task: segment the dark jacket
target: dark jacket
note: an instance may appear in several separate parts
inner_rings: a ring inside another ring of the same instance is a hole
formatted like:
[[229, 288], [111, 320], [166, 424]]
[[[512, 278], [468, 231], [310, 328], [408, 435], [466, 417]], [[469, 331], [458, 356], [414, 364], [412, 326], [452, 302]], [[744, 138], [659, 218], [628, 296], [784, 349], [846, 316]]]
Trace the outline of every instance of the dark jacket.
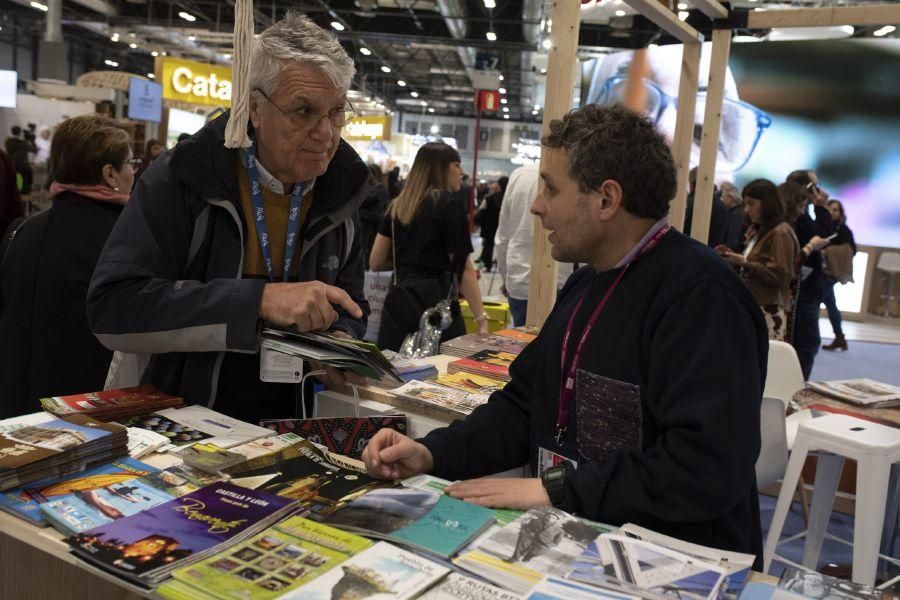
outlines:
[[[612, 524], [635, 523], [678, 538], [722, 549], [761, 554], [761, 534], [754, 466], [760, 449], [760, 406], [767, 365], [768, 339], [762, 314], [751, 294], [734, 272], [709, 249], [673, 230], [650, 252], [632, 264], [601, 312], [586, 343], [579, 368], [575, 402], [563, 441], [581, 454], [577, 470], [568, 466], [564, 510]], [[619, 268], [600, 273], [586, 266], [571, 276], [539, 335], [510, 366], [510, 382], [464, 420], [430, 433], [422, 440], [434, 457], [434, 475], [452, 480], [483, 476], [527, 464], [536, 465], [538, 447], [554, 436], [560, 386], [561, 343], [566, 325], [582, 295], [589, 295], [574, 320], [568, 362], [593, 309], [619, 272]]]
[[[801, 274], [802, 279], [800, 287], [798, 301], [802, 303], [819, 304], [822, 297], [824, 281], [823, 264], [823, 257], [821, 251], [815, 251], [803, 260], [802, 266], [812, 270], [805, 277]], [[815, 220], [805, 213], [798, 218], [793, 226], [801, 248], [805, 246], [814, 236], [827, 237], [835, 231], [833, 222], [827, 208], [822, 206], [814, 205]]]
[[481, 209], [481, 217], [480, 221], [481, 233], [481, 238], [493, 240], [499, 224], [499, 217], [504, 195], [503, 191], [488, 194], [484, 199], [484, 205]]
[[[266, 279], [242, 279], [244, 240], [247, 235], [234, 168], [238, 150], [224, 147], [224, 133], [228, 112], [154, 162], [137, 184], [131, 199], [101, 255], [88, 294], [88, 318], [97, 337], [108, 348], [127, 353], [148, 353], [153, 355], [141, 379], [192, 403], [214, 404], [221, 366], [227, 352], [254, 353], [258, 350], [258, 311]], [[335, 327], [360, 338], [364, 335], [369, 308], [363, 292], [363, 267], [357, 210], [368, 193], [369, 170], [353, 149], [342, 140], [326, 173], [316, 179], [313, 203], [303, 235], [301, 249], [295, 256], [290, 270], [292, 281], [318, 280], [343, 288], [364, 311], [362, 319], [351, 319], [341, 308]], [[245, 374], [258, 380], [258, 372]]]
[[363, 258], [365, 269], [369, 269], [369, 258], [378, 229], [385, 214], [390, 200], [386, 186], [373, 178], [370, 183], [372, 186], [368, 195], [359, 210], [359, 216], [361, 223], [361, 234]]
[[24, 215], [24, 206], [21, 199], [17, 184], [16, 171], [12, 161], [6, 153], [0, 150], [0, 236], [2, 236], [7, 230], [12, 221]]
[[0, 419], [41, 410], [38, 398], [95, 391], [103, 388], [112, 353], [101, 345], [91, 332], [85, 311], [86, 292], [98, 257], [122, 210], [122, 206], [93, 200], [73, 193], [64, 193], [57, 197], [52, 207], [25, 222], [9, 245], [9, 253], [0, 273]]

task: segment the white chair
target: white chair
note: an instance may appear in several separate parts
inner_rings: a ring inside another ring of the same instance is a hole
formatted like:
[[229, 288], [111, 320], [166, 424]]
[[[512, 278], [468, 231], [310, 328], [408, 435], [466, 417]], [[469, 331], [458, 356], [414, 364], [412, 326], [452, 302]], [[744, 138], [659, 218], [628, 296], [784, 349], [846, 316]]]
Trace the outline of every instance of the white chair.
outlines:
[[[874, 585], [885, 513], [891, 465], [900, 461], [900, 429], [890, 427], [844, 415], [829, 415], [801, 423], [796, 437], [764, 550], [764, 574], [769, 571], [800, 474], [809, 452], [816, 450], [820, 451], [811, 510], [804, 551], [802, 569], [816, 569], [831, 513], [838, 482], [845, 458], [857, 460], [856, 502], [853, 547], [853, 582]], [[779, 556], [781, 562], [789, 562]], [[900, 562], [883, 556], [893, 562]]]
[[[770, 340], [767, 367], [767, 376], [763, 394], [764, 398], [778, 399], [782, 401], [785, 414], [791, 402], [795, 393], [805, 388], [805, 382], [797, 355], [793, 347], [785, 342]], [[786, 418], [785, 428], [787, 448], [791, 449], [800, 423], [812, 418], [811, 412], [807, 410], [802, 410], [792, 414]]]
[[789, 450], [787, 444], [785, 424], [785, 408], [783, 402], [776, 398], [763, 397], [761, 411], [761, 444], [760, 453], [755, 467], [757, 484], [758, 489], [763, 489], [775, 483], [783, 477], [788, 462]]
[[881, 296], [885, 302], [884, 316], [892, 316], [890, 312], [891, 302], [895, 299], [894, 292], [894, 275], [900, 272], [900, 253], [892, 252], [884, 252], [880, 255], [877, 267], [878, 269], [886, 272], [888, 276], [888, 286], [887, 293]]

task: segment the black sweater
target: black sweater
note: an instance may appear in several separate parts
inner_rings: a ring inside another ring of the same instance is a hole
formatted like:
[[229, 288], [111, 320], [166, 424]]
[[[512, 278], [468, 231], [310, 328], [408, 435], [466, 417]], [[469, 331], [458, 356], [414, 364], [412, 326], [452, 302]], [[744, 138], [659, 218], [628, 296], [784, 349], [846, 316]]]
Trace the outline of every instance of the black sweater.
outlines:
[[[794, 225], [794, 229], [801, 247], [805, 246], [814, 236], [827, 237], [835, 232], [834, 224], [826, 207], [814, 205], [815, 220], [805, 213], [798, 218]], [[802, 266], [808, 267], [812, 270], [801, 282], [799, 294], [799, 301], [818, 305], [822, 297], [824, 278], [823, 268], [824, 264], [821, 251], [814, 251], [803, 262]]]
[[[629, 440], [633, 449], [615, 449], [628, 425], [627, 394], [607, 394], [607, 416], [594, 419], [594, 440], [580, 436], [579, 415], [603, 413], [604, 391], [600, 385], [577, 390], [573, 417], [564, 439], [584, 453], [585, 446], [600, 439], [613, 444], [604, 460], [581, 460], [577, 470], [568, 467], [565, 510], [614, 525], [631, 522], [686, 540], [723, 549], [761, 554], [761, 537], [754, 465], [760, 449], [760, 403], [765, 377], [768, 343], [764, 321], [755, 300], [736, 274], [709, 249], [673, 230], [654, 249], [631, 266], [600, 315], [584, 349], [578, 380], [590, 373], [640, 387], [633, 406], [640, 415], [640, 438]], [[465, 420], [435, 431], [422, 440], [435, 457], [434, 474], [453, 480], [488, 475], [528, 463], [535, 466], [539, 437], [554, 434], [559, 393], [561, 342], [568, 319], [582, 295], [590, 294], [574, 320], [569, 358], [595, 305], [619, 271], [598, 273], [586, 266], [571, 276], [537, 339], [512, 363], [510, 383]]]

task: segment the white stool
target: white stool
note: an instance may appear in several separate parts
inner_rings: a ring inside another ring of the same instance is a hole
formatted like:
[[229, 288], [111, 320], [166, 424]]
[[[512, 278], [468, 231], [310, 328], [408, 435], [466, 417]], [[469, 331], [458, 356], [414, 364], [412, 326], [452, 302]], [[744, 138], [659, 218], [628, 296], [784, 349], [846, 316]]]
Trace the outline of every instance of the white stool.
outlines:
[[830, 517], [844, 458], [857, 460], [857, 473], [852, 578], [855, 583], [874, 584], [884, 521], [891, 465], [900, 461], [900, 429], [886, 426], [844, 415], [829, 415], [801, 423], [793, 447], [764, 551], [764, 574], [769, 571], [792, 499], [808, 453], [815, 450], [823, 451], [819, 455], [812, 504], [803, 557], [803, 567], [815, 570]]
[[888, 277], [888, 286], [887, 293], [882, 296], [885, 302], [884, 316], [891, 316], [890, 309], [891, 303], [894, 299], [894, 278], [895, 274], [900, 273], [900, 253], [892, 252], [882, 252], [878, 260], [877, 268], [887, 273]]

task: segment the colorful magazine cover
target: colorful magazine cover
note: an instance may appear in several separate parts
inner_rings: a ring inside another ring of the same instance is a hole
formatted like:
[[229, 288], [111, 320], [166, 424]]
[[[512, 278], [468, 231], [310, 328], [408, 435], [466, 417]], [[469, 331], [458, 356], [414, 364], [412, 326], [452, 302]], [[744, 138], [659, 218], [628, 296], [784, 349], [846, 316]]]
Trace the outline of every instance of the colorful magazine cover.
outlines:
[[487, 397], [494, 392], [503, 389], [507, 382], [471, 373], [463, 372], [458, 372], [441, 376], [436, 379], [436, 383], [475, 394], [484, 395], [484, 401], [487, 401]]
[[449, 569], [422, 557], [384, 542], [379, 542], [370, 548], [354, 556], [307, 584], [285, 595], [283, 600], [336, 600], [353, 599], [384, 600], [405, 600], [416, 596], [448, 573]]
[[76, 555], [119, 575], [146, 584], [156, 581], [172, 570], [191, 561], [191, 556], [206, 552], [243, 535], [252, 535], [255, 529], [267, 526], [272, 519], [292, 508], [294, 503], [288, 499], [226, 483], [216, 483], [139, 513], [72, 536], [65, 540]]
[[198, 563], [172, 572], [173, 579], [159, 588], [158, 593], [166, 598], [189, 597], [197, 599], [214, 598], [224, 600], [239, 598], [250, 600], [270, 600], [290, 591], [314, 579], [349, 557], [371, 546], [372, 541], [299, 517], [292, 517], [269, 528], [244, 542], [229, 548]]
[[521, 341], [508, 336], [504, 336], [490, 333], [472, 333], [449, 340], [441, 344], [441, 353], [456, 356], [468, 357], [483, 351], [506, 352], [517, 355], [521, 353], [526, 344]]
[[40, 401], [44, 409], [57, 415], [63, 416], [71, 414], [100, 414], [139, 410], [143, 406], [147, 406], [164, 408], [168, 406], [177, 406], [182, 404], [183, 400], [160, 391], [154, 386], [149, 384], [134, 387], [100, 391], [57, 397], [42, 398]]
[[58, 499], [41, 504], [41, 511], [48, 522], [64, 534], [70, 535], [88, 530], [137, 513], [173, 499], [173, 496], [148, 485], [140, 477], [125, 481], [120, 481], [94, 489], [82, 489]]
[[109, 486], [128, 482], [158, 472], [157, 469], [132, 458], [127, 457], [87, 470], [61, 477], [48, 478], [0, 493], [0, 508], [40, 526], [48, 524], [40, 508], [42, 504], [63, 498], [77, 492], [89, 492]]
[[328, 516], [324, 522], [336, 527], [361, 533], [373, 537], [378, 537], [446, 558], [451, 556], [494, 522], [492, 510], [443, 495], [407, 488], [389, 488], [374, 490], [354, 500], [348, 506]]
[[306, 419], [262, 420], [260, 424], [280, 434], [294, 433], [311, 442], [324, 446], [331, 452], [359, 459], [367, 443], [380, 429], [387, 428], [406, 434], [407, 420], [404, 414], [359, 417], [337, 417]]
[[51, 415], [47, 420], [17, 429], [0, 433], [0, 475], [27, 465], [74, 450], [89, 443], [101, 440], [122, 428], [118, 425], [101, 423], [85, 416], [77, 415], [66, 417], [55, 417]]
[[480, 374], [497, 379], [508, 381], [509, 377], [508, 369], [512, 362], [516, 359], [517, 355], [507, 352], [486, 350], [477, 353], [467, 358], [459, 359], [448, 364], [447, 372], [452, 374], [460, 371]]
[[170, 444], [177, 446], [182, 446], [210, 438], [211, 435], [184, 425], [169, 418], [156, 413], [133, 417], [118, 421], [123, 425], [130, 428], [136, 428], [151, 431], [168, 438]]

